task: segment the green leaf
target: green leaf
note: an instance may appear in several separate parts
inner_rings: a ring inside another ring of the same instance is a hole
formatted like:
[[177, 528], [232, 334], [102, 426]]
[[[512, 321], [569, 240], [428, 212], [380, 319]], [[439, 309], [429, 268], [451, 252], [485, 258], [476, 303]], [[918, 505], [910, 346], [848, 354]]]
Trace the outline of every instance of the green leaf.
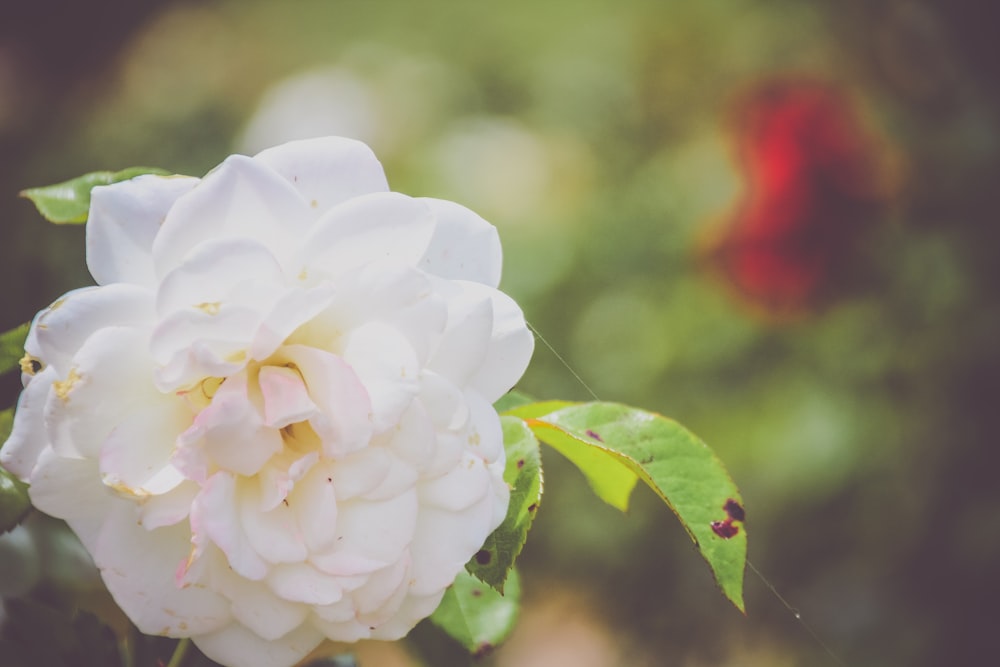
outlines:
[[14, 408], [7, 408], [7, 409], [0, 411], [0, 447], [8, 439], [13, 428], [14, 412]]
[[518, 614], [520, 597], [520, 584], [516, 569], [512, 570], [507, 582], [506, 593], [502, 595], [466, 572], [460, 572], [454, 583], [446, 592], [440, 605], [431, 617], [431, 621], [477, 657], [485, 656], [504, 640], [512, 630]]
[[17, 526], [27, 513], [30, 508], [30, 502], [27, 491], [27, 486], [5, 469], [0, 466], [0, 533], [5, 533]]
[[0, 334], [0, 375], [20, 367], [20, 361], [24, 354], [24, 343], [30, 326], [30, 322], [21, 325], [4, 333]]
[[[746, 531], [742, 523], [742, 501], [735, 485], [721, 462], [703, 442], [676, 422], [656, 414], [613, 403], [589, 403], [570, 406], [539, 419], [529, 419], [527, 423], [541, 440], [553, 446], [580, 467], [599, 496], [614, 506], [624, 509], [637, 479], [642, 479], [675, 513], [709, 565], [721, 589], [737, 608], [744, 612], [743, 583], [747, 545]], [[731, 533], [726, 538], [717, 533], [712, 524]]]
[[466, 565], [467, 571], [502, 594], [505, 590], [505, 581], [526, 541], [528, 532], [541, 501], [542, 489], [542, 472], [538, 440], [522, 419], [506, 416], [501, 418], [506, 456], [504, 479], [511, 488], [510, 501], [506, 517], [501, 525], [488, 537], [482, 548]]
[[86, 222], [89, 210], [91, 189], [97, 186], [106, 185], [127, 180], [143, 174], [169, 175], [165, 170], [149, 167], [132, 167], [117, 172], [105, 171], [94, 172], [57, 184], [23, 190], [20, 194], [33, 202], [41, 215], [51, 222], [60, 224], [67, 223], [77, 224]]
[[503, 411], [502, 414], [517, 417], [524, 419], [539, 418], [566, 407], [576, 404], [569, 401], [550, 400], [539, 402], [519, 403]]
[[502, 413], [522, 405], [531, 403], [535, 400], [528, 395], [516, 390], [511, 390], [495, 402], [493, 407], [498, 413]]

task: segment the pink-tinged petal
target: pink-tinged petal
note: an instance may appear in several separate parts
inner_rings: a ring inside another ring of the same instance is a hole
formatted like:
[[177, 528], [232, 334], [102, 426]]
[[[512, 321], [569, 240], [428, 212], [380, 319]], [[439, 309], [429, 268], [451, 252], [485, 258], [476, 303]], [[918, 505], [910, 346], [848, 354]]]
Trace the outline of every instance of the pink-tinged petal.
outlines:
[[405, 637], [419, 621], [429, 616], [437, 609], [445, 593], [445, 589], [426, 595], [417, 595], [411, 590], [394, 615], [372, 631], [371, 638], [386, 641], [394, 641]]
[[414, 266], [422, 257], [434, 233], [434, 217], [427, 205], [417, 200], [398, 193], [377, 193], [349, 199], [329, 210], [315, 225], [301, 243], [301, 264], [309, 277], [315, 274], [331, 277], [336, 277], [372, 261], [379, 260]]
[[260, 314], [253, 308], [221, 304], [218, 310], [205, 311], [199, 310], [179, 311], [161, 321], [154, 330], [150, 342], [150, 350], [157, 365], [155, 372], [156, 385], [161, 391], [170, 392], [191, 386], [207, 377], [225, 377], [236, 373], [246, 365], [247, 358], [246, 349], [253, 331], [260, 321]]
[[[528, 366], [534, 349], [534, 336], [528, 328], [522, 311], [515, 301], [502, 292], [486, 288], [478, 287], [489, 294], [493, 302], [493, 329], [490, 345], [484, 361], [466, 386], [479, 391], [485, 400], [492, 404], [513, 387], [521, 378]], [[465, 283], [465, 287], [475, 286], [475, 283]]]
[[165, 276], [159, 286], [156, 303], [158, 313], [162, 318], [179, 310], [194, 308], [210, 312], [225, 303], [255, 308], [264, 317], [272, 297], [276, 298], [283, 288], [285, 279], [280, 265], [270, 250], [255, 240], [243, 238], [225, 238], [202, 243], [186, 256], [183, 261]]
[[338, 578], [324, 573], [307, 563], [275, 565], [265, 580], [270, 589], [280, 600], [297, 602], [306, 605], [327, 605], [337, 603], [343, 596], [343, 591]]
[[72, 360], [72, 366], [66, 376], [54, 385], [47, 398], [45, 418], [48, 433], [55, 451], [65, 456], [97, 457], [106, 438], [117, 425], [140, 409], [162, 402], [165, 397], [157, 391], [152, 381], [152, 365], [146, 347], [146, 334], [141, 330], [122, 327], [110, 327], [99, 330], [88, 338]]
[[190, 514], [190, 525], [195, 537], [196, 545], [201, 544], [202, 551], [206, 548], [202, 541], [207, 539], [219, 547], [226, 557], [229, 566], [240, 575], [253, 580], [263, 579], [267, 572], [268, 566], [255, 551], [241, 526], [238, 506], [240, 502], [234, 477], [228, 473], [220, 472], [208, 479], [193, 503]]
[[314, 214], [308, 204], [288, 181], [261, 163], [245, 156], [233, 155], [223, 162], [171, 208], [153, 244], [153, 257], [157, 276], [164, 276], [180, 263], [196, 246], [210, 239], [247, 238], [256, 240], [272, 250], [281, 262], [287, 260], [292, 250], [314, 219]]
[[176, 464], [185, 474], [197, 481], [217, 468], [246, 476], [254, 475], [276, 454], [282, 450], [283, 441], [279, 431], [264, 424], [248, 393], [247, 373], [241, 373], [222, 382], [212, 398], [211, 403], [196, 416], [190, 428], [182, 434], [178, 441]]
[[271, 564], [284, 563], [296, 563], [304, 561], [309, 555], [304, 539], [295, 519], [295, 515], [290, 506], [283, 503], [268, 512], [259, 511], [259, 499], [245, 496], [241, 500], [239, 508], [240, 516], [240, 525], [254, 551], [263, 559]]
[[192, 638], [196, 646], [209, 658], [223, 665], [239, 665], [239, 667], [290, 667], [300, 661], [318, 646], [325, 639], [321, 632], [307, 623], [278, 639], [268, 640], [262, 638], [241, 624], [233, 623], [211, 634], [197, 635]]
[[50, 446], [44, 424], [44, 412], [49, 393], [52, 389], [52, 382], [58, 379], [55, 368], [49, 366], [31, 379], [18, 399], [11, 435], [0, 449], [0, 465], [24, 481], [28, 481], [41, 453]]
[[448, 301], [448, 323], [426, 368], [446, 378], [458, 386], [464, 386], [481, 368], [489, 351], [493, 326], [493, 305], [489, 295], [479, 290], [462, 290]]
[[84, 288], [70, 291], [36, 316], [26, 343], [26, 350], [48, 366], [54, 366], [61, 376], [68, 372], [70, 360], [93, 333], [102, 328], [117, 326], [143, 326], [155, 319], [153, 293], [143, 288], [123, 283], [118, 283], [105, 286]]
[[[33, 506], [47, 514], [66, 520], [85, 520], [99, 516], [101, 522], [111, 511], [112, 505], [119, 501], [101, 482], [96, 459], [61, 458], [51, 450], [46, 450], [40, 457], [32, 477], [29, 493]], [[88, 530], [77, 534], [91, 552], [96, 542], [96, 531]]]
[[118, 493], [137, 498], [167, 493], [184, 481], [184, 476], [170, 463], [177, 437], [191, 422], [191, 411], [181, 400], [171, 396], [165, 396], [162, 400], [148, 405], [131, 414], [115, 427], [103, 444], [100, 453], [100, 470], [104, 484]]
[[[274, 457], [257, 475], [258, 487], [257, 493], [260, 499], [259, 507], [260, 511], [268, 511], [273, 509], [286, 498], [294, 487], [312, 468], [319, 460], [319, 451], [311, 451], [303, 456], [298, 455], [294, 449], [286, 447], [282, 452]], [[294, 426], [290, 428], [293, 432], [297, 430]]]
[[86, 231], [87, 265], [96, 282], [101, 285], [120, 282], [154, 287], [156, 281], [152, 258], [153, 241], [168, 212], [175, 202], [198, 183], [199, 179], [187, 177], [163, 177], [152, 175], [143, 175], [127, 181], [93, 188]]
[[471, 210], [456, 203], [439, 199], [421, 198], [434, 212], [437, 222], [434, 235], [418, 266], [429, 273], [447, 279], [458, 279], [478, 282], [495, 288], [499, 284], [502, 266], [502, 249], [496, 228]]
[[190, 533], [186, 525], [182, 524], [149, 531], [138, 525], [134, 507], [125, 503], [116, 503], [109, 514], [99, 537], [94, 559], [109, 590], [116, 602], [142, 632], [151, 635], [184, 636], [215, 631], [231, 623], [228, 601], [217, 593], [201, 586], [178, 587], [173, 576], [178, 564], [188, 558], [190, 549]]
[[311, 554], [309, 562], [319, 570], [327, 574], [334, 576], [339, 584], [350, 591], [362, 585], [370, 574], [387, 566], [387, 561], [365, 557], [355, 552], [346, 550], [338, 547], [338, 549], [322, 554]]
[[310, 398], [301, 374], [297, 371], [284, 366], [263, 366], [259, 374], [259, 386], [263, 400], [264, 424], [272, 429], [279, 429], [296, 422], [304, 421], [317, 412], [317, 406]]
[[139, 523], [148, 530], [176, 524], [188, 517], [194, 500], [200, 491], [200, 486], [194, 482], [186, 481], [166, 493], [146, 497], [140, 501], [139, 512]]
[[324, 454], [335, 458], [365, 446], [371, 437], [372, 425], [370, 418], [372, 407], [368, 392], [356, 373], [343, 359], [319, 349], [297, 345], [282, 347], [277, 356], [276, 363], [288, 362], [294, 364], [303, 377], [311, 399], [319, 407], [320, 413], [310, 419], [310, 423], [321, 440]]
[[388, 185], [381, 165], [369, 147], [362, 142], [341, 137], [324, 137], [289, 142], [260, 152], [253, 159], [266, 165], [281, 175], [291, 183], [315, 211], [322, 212], [343, 201], [363, 194], [388, 191]]
[[323, 551], [334, 545], [336, 536], [337, 516], [337, 500], [335, 496], [334, 465], [330, 462], [313, 467], [308, 475], [297, 484], [288, 498], [288, 502], [294, 513], [299, 527], [310, 553]]
[[343, 359], [351, 366], [370, 396], [373, 423], [376, 434], [391, 428], [396, 424], [419, 390], [418, 375], [420, 369], [416, 355], [408, 340], [394, 328], [379, 322], [371, 322], [352, 331], [347, 338], [342, 354]]

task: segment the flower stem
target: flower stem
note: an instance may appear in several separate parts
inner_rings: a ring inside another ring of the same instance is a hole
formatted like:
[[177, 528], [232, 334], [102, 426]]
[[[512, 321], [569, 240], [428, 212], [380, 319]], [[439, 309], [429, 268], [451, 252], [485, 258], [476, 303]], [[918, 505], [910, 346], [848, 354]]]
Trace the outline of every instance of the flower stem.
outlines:
[[184, 638], [179, 641], [171, 658], [167, 666], [168, 667], [180, 667], [183, 663], [186, 654], [191, 642], [189, 638]]

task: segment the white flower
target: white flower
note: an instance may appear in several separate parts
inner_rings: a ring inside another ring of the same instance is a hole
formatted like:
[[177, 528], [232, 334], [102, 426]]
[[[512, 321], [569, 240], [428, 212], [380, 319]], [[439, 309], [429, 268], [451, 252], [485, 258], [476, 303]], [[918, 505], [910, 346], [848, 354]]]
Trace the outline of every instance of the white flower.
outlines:
[[98, 286], [70, 292], [36, 317], [26, 343], [25, 380], [12, 435], [2, 451], [2, 464], [28, 482], [35, 507], [66, 520], [91, 553], [110, 592], [145, 634], [189, 636], [212, 659], [228, 665], [291, 665], [324, 640], [398, 639], [436, 608], [446, 587], [504, 517], [508, 503], [501, 428], [492, 404], [520, 378], [534, 345], [518, 305], [498, 290], [502, 252], [495, 229], [468, 209], [442, 200], [412, 198], [389, 191], [381, 166], [364, 144], [342, 138], [325, 138], [288, 143], [251, 157], [233, 155], [204, 178], [146, 176], [94, 190], [87, 230], [87, 262]]

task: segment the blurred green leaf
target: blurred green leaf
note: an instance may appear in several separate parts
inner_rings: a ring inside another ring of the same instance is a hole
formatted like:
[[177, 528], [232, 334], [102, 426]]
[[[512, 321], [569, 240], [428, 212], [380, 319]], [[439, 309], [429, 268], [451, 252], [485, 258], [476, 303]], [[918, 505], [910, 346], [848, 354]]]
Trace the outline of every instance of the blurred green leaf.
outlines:
[[535, 400], [528, 395], [516, 390], [511, 390], [495, 402], [493, 407], [499, 413], [503, 413], [523, 405], [532, 403]]
[[21, 325], [4, 333], [0, 334], [0, 374], [6, 373], [20, 367], [20, 360], [24, 354], [24, 343], [30, 326], [30, 322]]
[[516, 570], [512, 570], [507, 580], [506, 591], [503, 595], [466, 572], [460, 572], [454, 583], [446, 592], [442, 601], [430, 620], [477, 657], [485, 656], [504, 640], [512, 630], [518, 614], [520, 597], [520, 581]]
[[14, 408], [13, 407], [0, 411], [0, 446], [4, 443], [9, 436], [13, 428], [14, 412]]
[[481, 550], [466, 565], [467, 571], [502, 594], [505, 590], [505, 583], [516, 559], [525, 544], [528, 532], [541, 501], [542, 489], [542, 471], [538, 440], [522, 419], [506, 416], [502, 420], [506, 462], [504, 479], [511, 488], [510, 501], [506, 517], [501, 525], [488, 537]]
[[169, 172], [154, 167], [132, 167], [116, 172], [106, 171], [92, 172], [64, 182], [48, 186], [27, 189], [19, 193], [33, 202], [41, 215], [51, 222], [61, 224], [67, 223], [76, 224], [85, 223], [89, 212], [91, 190], [95, 187], [127, 180], [145, 174], [169, 175]]
[[27, 491], [27, 486], [6, 470], [0, 467], [0, 533], [6, 533], [18, 525], [30, 508], [30, 502]]
[[[600, 497], [619, 509], [625, 509], [632, 489], [638, 479], [642, 479], [676, 514], [708, 563], [723, 593], [743, 612], [743, 583], [747, 545], [746, 532], [742, 525], [742, 501], [736, 487], [722, 463], [704, 443], [676, 422], [656, 414], [613, 403], [585, 403], [571, 406], [540, 418], [528, 420], [528, 424], [539, 438], [565, 455], [580, 468]], [[713, 528], [713, 523], [731, 530], [728, 537], [719, 536]]]
[[563, 408], [575, 405], [575, 402], [555, 400], [537, 402], [521, 402], [500, 412], [505, 415], [526, 419], [542, 417]]

